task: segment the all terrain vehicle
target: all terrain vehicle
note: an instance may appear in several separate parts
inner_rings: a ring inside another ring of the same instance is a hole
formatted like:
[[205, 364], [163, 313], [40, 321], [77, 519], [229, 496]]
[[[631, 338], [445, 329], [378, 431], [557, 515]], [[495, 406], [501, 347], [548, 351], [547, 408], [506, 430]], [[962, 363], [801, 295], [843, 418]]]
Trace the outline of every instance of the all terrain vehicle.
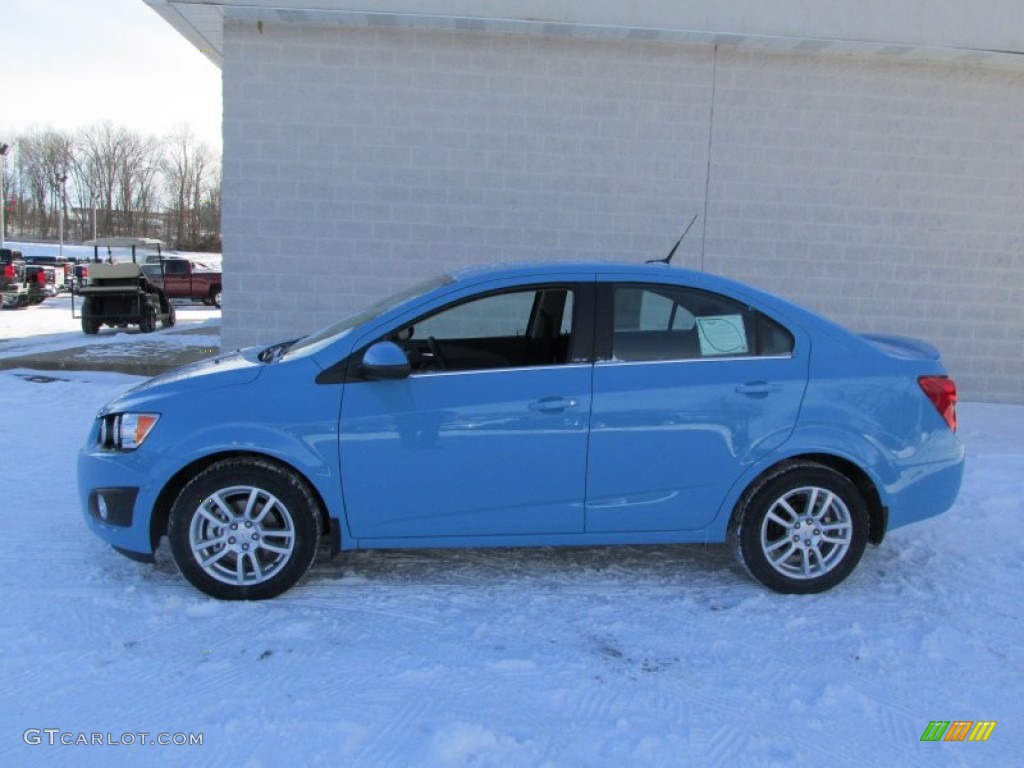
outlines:
[[[175, 311], [164, 291], [147, 278], [138, 261], [137, 248], [154, 249], [160, 254], [162, 241], [148, 238], [112, 237], [89, 241], [84, 244], [94, 247], [94, 260], [89, 266], [88, 281], [78, 292], [82, 298], [81, 313], [82, 331], [87, 334], [96, 334], [102, 326], [121, 327], [137, 324], [143, 333], [154, 332], [158, 319], [166, 328], [175, 324]], [[130, 260], [114, 257], [114, 248], [130, 250]], [[100, 249], [105, 249], [107, 257], [101, 260]], [[73, 295], [72, 300], [73, 317], [75, 309]]]

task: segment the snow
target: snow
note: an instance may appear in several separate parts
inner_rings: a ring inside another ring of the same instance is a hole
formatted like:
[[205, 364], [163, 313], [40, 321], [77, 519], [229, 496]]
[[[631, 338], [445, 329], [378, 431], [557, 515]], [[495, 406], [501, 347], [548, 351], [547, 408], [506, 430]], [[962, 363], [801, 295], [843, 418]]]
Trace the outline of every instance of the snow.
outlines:
[[[870, 548], [852, 578], [831, 593], [806, 597], [778, 596], [751, 582], [722, 547], [678, 546], [570, 549], [364, 552], [319, 563], [306, 581], [276, 600], [258, 603], [217, 603], [187, 585], [162, 549], [155, 567], [127, 561], [86, 530], [75, 495], [75, 457], [98, 406], [140, 379], [117, 373], [0, 371], [4, 481], [0, 682], [0, 766], [112, 766], [133, 764], [273, 766], [918, 766], [1019, 765], [1024, 746], [1021, 586], [1024, 574], [1021, 537], [1024, 407], [970, 403], [960, 406], [961, 430], [969, 455], [965, 486], [955, 509], [941, 517], [890, 533], [880, 548]], [[0, 315], [0, 352], [12, 345], [72, 343], [45, 305]], [[988, 743], [920, 742], [930, 720], [997, 720]], [[203, 745], [149, 745], [160, 734], [202, 733]], [[63, 739], [122, 743], [63, 745]]]
[[[98, 357], [109, 355], [131, 358], [133, 350], [140, 357], [155, 344], [163, 346], [219, 347], [219, 330], [221, 310], [197, 304], [172, 300], [176, 314], [176, 325], [167, 329], [159, 327], [154, 333], [142, 335], [136, 325], [121, 330], [104, 326], [97, 335], [87, 337], [82, 333], [81, 320], [72, 315], [72, 296], [66, 292], [48, 298], [41, 304], [25, 309], [0, 311], [0, 360], [32, 354], [52, 352], [89, 345], [91, 355]], [[82, 299], [74, 297], [74, 314], [80, 317]]]
[[[66, 259], [87, 260], [92, 260], [95, 255], [94, 247], [74, 244], [65, 244], [62, 249], [59, 244], [49, 243], [39, 243], [27, 241], [13, 241], [6, 239], [3, 247], [21, 251], [25, 257], [38, 256], [52, 256], [63, 255]], [[182, 251], [163, 248], [161, 252], [165, 255], [182, 256], [194, 259], [201, 262], [219, 265], [222, 259], [222, 254], [217, 253]], [[126, 248], [113, 249], [116, 256], [123, 256], [130, 257], [130, 249]], [[139, 249], [136, 254], [140, 261], [151, 251]], [[106, 255], [105, 249], [101, 249], [101, 259]]]
[[[103, 347], [108, 347], [108, 353], [129, 357], [132, 348], [142, 352], [152, 339], [163, 345], [219, 347], [219, 322], [221, 310], [175, 299], [176, 325], [170, 329], [159, 328], [154, 334], [145, 336], [146, 342], [138, 337], [138, 327], [132, 327], [122, 330], [104, 327], [97, 336], [83, 337], [80, 318], [81, 298], [73, 299], [69, 293], [61, 293], [36, 306], [21, 310], [0, 311], [0, 359], [23, 356], [28, 353], [44, 353], [88, 345], [93, 348], [92, 354], [104, 355]], [[4, 246], [22, 251], [25, 256], [58, 255], [59, 245], [7, 241]], [[93, 248], [77, 245], [64, 245], [63, 254], [66, 258], [92, 259]], [[170, 251], [174, 254], [219, 261], [221, 255]], [[210, 334], [199, 333], [199, 328], [210, 328]]]

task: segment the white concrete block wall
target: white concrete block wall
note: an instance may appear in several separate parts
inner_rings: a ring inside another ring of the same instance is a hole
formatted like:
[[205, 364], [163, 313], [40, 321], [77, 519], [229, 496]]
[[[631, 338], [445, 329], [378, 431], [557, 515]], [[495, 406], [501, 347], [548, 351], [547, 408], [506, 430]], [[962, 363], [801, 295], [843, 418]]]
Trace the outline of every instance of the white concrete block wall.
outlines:
[[764, 52], [634, 41], [580, 40], [480, 33], [348, 28], [230, 22], [225, 26], [224, 345], [230, 347], [302, 333], [444, 268], [499, 260], [605, 258], [639, 261], [664, 254], [694, 213], [703, 214], [707, 187], [708, 223], [699, 218], [677, 258], [684, 265], [732, 275], [794, 298], [858, 329], [918, 335], [938, 343], [968, 398], [1024, 402], [1024, 316], [1019, 296], [1024, 283], [1024, 74], [975, 66], [850, 56]]
[[1024, 403], [1024, 74], [949, 63], [904, 63], [891, 59], [811, 54], [765, 54], [718, 48], [712, 162], [704, 268], [744, 279], [803, 303], [859, 330], [915, 335], [936, 343], [966, 398]]
[[[692, 214], [702, 210], [706, 181], [712, 52], [706, 48], [465, 33], [308, 27], [289, 25], [228, 24], [225, 31], [224, 261], [225, 271], [224, 346], [229, 347], [303, 333], [446, 268], [497, 261], [615, 258], [638, 261], [664, 255]], [[699, 238], [699, 223], [689, 237]]]

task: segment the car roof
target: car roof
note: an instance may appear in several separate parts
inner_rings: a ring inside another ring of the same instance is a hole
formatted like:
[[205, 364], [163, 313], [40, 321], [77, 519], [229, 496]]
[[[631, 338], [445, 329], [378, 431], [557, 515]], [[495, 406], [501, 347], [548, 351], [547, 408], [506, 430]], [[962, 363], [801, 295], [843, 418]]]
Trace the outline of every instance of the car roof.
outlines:
[[646, 262], [638, 263], [591, 260], [581, 261], [515, 262], [466, 267], [449, 272], [449, 277], [456, 282], [476, 282], [482, 280], [517, 279], [526, 278], [543, 280], [547, 277], [554, 279], [564, 279], [566, 275], [599, 275], [639, 282], [647, 281], [685, 284], [696, 288], [742, 295], [774, 302], [790, 303], [773, 294], [767, 293], [747, 284], [711, 273], [689, 269], [660, 262]]
[[702, 273], [661, 263], [634, 263], [610, 261], [590, 260], [586, 261], [544, 261], [502, 262], [464, 267], [448, 273], [453, 280], [466, 280], [479, 277], [488, 277], [492, 278], [537, 275], [591, 274], [595, 273], [616, 274], [649, 273], [655, 280], [659, 273], [666, 274], [665, 270], [670, 270], [669, 274], [679, 277], [693, 277]]
[[636, 263], [592, 260], [588, 261], [500, 263], [462, 268], [448, 273], [455, 283], [472, 283], [504, 279], [563, 280], [568, 276], [600, 275], [608, 278], [640, 282], [675, 284], [718, 293], [758, 305], [763, 309], [782, 312], [792, 319], [806, 323], [825, 324], [845, 334], [851, 333], [830, 319], [783, 297], [730, 278], [706, 272], [689, 269], [661, 262], [648, 262]]

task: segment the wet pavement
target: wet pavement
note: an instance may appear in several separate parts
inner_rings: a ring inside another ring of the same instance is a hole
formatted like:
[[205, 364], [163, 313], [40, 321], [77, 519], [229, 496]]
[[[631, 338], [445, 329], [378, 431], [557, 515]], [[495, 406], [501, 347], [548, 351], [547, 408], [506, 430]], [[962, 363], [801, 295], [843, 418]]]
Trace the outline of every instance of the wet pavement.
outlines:
[[[122, 333], [123, 342], [89, 343], [90, 337], [83, 336], [82, 345], [57, 350], [32, 352], [0, 359], [0, 370], [23, 368], [44, 371], [81, 370], [118, 372], [142, 376], [154, 376], [174, 369], [186, 364], [213, 357], [220, 353], [219, 346], [202, 345], [199, 337], [208, 342], [211, 336], [219, 338], [220, 327], [205, 325], [201, 327], [169, 330], [158, 335]], [[197, 344], [183, 343], [182, 337], [196, 336]]]

